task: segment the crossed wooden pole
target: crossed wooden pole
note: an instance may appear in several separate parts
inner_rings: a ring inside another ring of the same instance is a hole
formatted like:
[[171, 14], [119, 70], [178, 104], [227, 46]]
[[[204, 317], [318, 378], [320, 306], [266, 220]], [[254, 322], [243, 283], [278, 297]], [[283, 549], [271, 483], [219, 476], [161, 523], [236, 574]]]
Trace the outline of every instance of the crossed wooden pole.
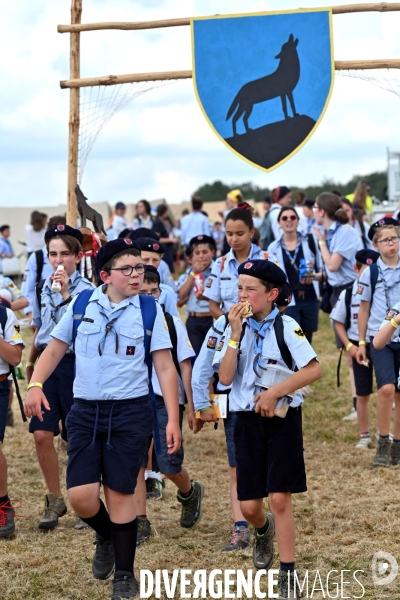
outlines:
[[[69, 133], [68, 152], [68, 183], [67, 206], [67, 223], [73, 226], [76, 224], [77, 212], [75, 189], [77, 183], [78, 163], [79, 117], [79, 88], [84, 87], [105, 86], [146, 81], [185, 79], [192, 78], [192, 70], [180, 71], [158, 72], [100, 76], [98, 77], [80, 78], [80, 33], [85, 32], [103, 30], [139, 30], [187, 26], [191, 25], [191, 18], [185, 18], [138, 22], [125, 22], [81, 23], [82, 7], [82, 0], [72, 0], [71, 7], [71, 24], [58, 26], [58, 33], [70, 33], [70, 79], [61, 81], [60, 85], [62, 89], [70, 89]], [[400, 68], [400, 59], [383, 59], [379, 60], [367, 60], [335, 61], [335, 70], [356, 70], [390, 68]], [[363, 12], [385, 12], [400, 11], [400, 3], [381, 3], [350, 4], [331, 7], [332, 14], [343, 14]]]

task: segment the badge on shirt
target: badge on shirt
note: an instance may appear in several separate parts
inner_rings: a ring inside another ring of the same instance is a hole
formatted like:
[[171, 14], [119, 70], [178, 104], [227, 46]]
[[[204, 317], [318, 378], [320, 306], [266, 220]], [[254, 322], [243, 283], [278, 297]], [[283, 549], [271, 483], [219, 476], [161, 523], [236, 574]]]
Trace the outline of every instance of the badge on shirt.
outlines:
[[189, 338], [187, 338], [187, 344], [190, 349], [193, 349], [193, 347], [191, 343]]
[[127, 346], [126, 349], [126, 355], [131, 355], [132, 357], [135, 353], [135, 346]]
[[16, 323], [15, 325], [14, 323], [14, 332], [15, 332], [11, 339], [14, 340], [21, 339], [20, 329], [20, 325]]
[[208, 339], [207, 344], [207, 348], [211, 349], [215, 349], [217, 341], [217, 338], [212, 336], [211, 335]]
[[11, 289], [15, 288], [15, 284], [12, 282], [11, 281], [8, 285], [9, 288]]
[[164, 329], [168, 331], [169, 331], [168, 328], [168, 327], [165, 317], [163, 320]]
[[305, 335], [301, 328], [299, 326], [298, 328], [294, 330], [294, 334], [295, 333], [297, 337], [302, 338], [306, 337], [305, 336]]
[[397, 315], [400, 314], [398, 313], [400, 312], [395, 309], [390, 309], [387, 313], [385, 319], [389, 321]]
[[211, 276], [207, 281], [206, 286], [207, 288], [211, 288], [212, 284], [212, 281], [213, 283]]
[[353, 320], [358, 321], [358, 313], [354, 313], [353, 316]]
[[224, 343], [223, 340], [220, 340], [218, 347], [217, 346], [216, 351], [221, 351], [223, 347]]
[[357, 292], [356, 293], [360, 295], [362, 295], [362, 294], [364, 290], [364, 286], [362, 285], [358, 285], [357, 290]]
[[277, 360], [272, 359], [268, 359], [267, 364], [275, 365], [277, 364]]

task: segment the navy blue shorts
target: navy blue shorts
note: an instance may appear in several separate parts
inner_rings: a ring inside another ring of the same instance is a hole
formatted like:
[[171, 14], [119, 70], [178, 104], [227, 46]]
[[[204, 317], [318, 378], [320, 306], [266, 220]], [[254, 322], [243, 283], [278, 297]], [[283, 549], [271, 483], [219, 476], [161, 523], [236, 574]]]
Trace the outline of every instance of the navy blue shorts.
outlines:
[[196, 356], [199, 354], [203, 343], [209, 330], [213, 325], [213, 317], [202, 317], [188, 316], [186, 323], [186, 326], [189, 338]]
[[388, 344], [383, 348], [379, 350], [374, 348], [371, 337], [370, 347], [372, 363], [374, 368], [377, 385], [378, 390], [386, 384], [394, 384], [396, 388], [396, 391], [400, 391], [398, 385], [398, 381], [400, 366], [400, 343], [396, 342], [397, 343], [392, 342]]
[[5, 430], [6, 426], [7, 415], [10, 384], [10, 380], [6, 379], [0, 383], [0, 442], [4, 441]]
[[237, 413], [234, 437], [236, 452], [237, 482], [237, 496], [240, 501], [252, 500], [266, 497], [271, 492], [282, 492], [298, 493], [307, 491], [301, 418], [301, 408], [289, 408], [285, 418], [275, 417], [271, 418], [263, 417], [253, 411], [249, 412], [242, 411]]
[[[356, 391], [357, 396], [367, 396], [373, 393], [373, 367], [371, 359], [371, 352], [370, 343], [366, 347], [367, 360], [369, 361], [369, 366], [367, 367], [358, 363], [354, 357], [352, 360], [353, 369]], [[354, 345], [358, 346], [358, 341], [350, 340]]]
[[296, 305], [287, 307], [284, 314], [294, 319], [300, 326], [305, 333], [311, 333], [318, 330], [319, 302], [316, 296], [313, 298], [305, 300], [296, 298]]
[[144, 455], [147, 456], [149, 440], [153, 427], [153, 415], [150, 399], [147, 395], [139, 398], [120, 401], [87, 401], [76, 398], [67, 419], [68, 437], [69, 441], [67, 475], [67, 489], [93, 483], [101, 483], [113, 490], [125, 494], [133, 494], [137, 483], [137, 478]]
[[50, 405], [50, 412], [44, 409], [43, 422], [36, 417], [32, 417], [29, 426], [29, 432], [33, 433], [38, 430], [51, 431], [57, 437], [60, 432], [59, 423], [61, 419], [64, 440], [68, 441], [66, 425], [66, 418], [71, 409], [73, 402], [73, 383], [75, 375], [74, 369], [75, 361], [75, 355], [71, 354], [66, 354], [62, 359], [52, 374], [43, 385], [43, 392], [47, 399]]
[[236, 420], [237, 412], [228, 412], [228, 415], [226, 419], [223, 419], [226, 442], [227, 448], [228, 461], [231, 468], [236, 466], [235, 448], [234, 435], [234, 431]]
[[[156, 410], [159, 430], [161, 450], [161, 454], [156, 453], [159, 473], [160, 472], [165, 475], [177, 474], [181, 472], [184, 456], [183, 440], [180, 448], [175, 454], [168, 454], [167, 449], [166, 432], [166, 428], [168, 421], [167, 411], [164, 400], [161, 396], [155, 394], [156, 404]], [[183, 413], [185, 409], [184, 405], [179, 405], [179, 421], [180, 429], [182, 432]]]

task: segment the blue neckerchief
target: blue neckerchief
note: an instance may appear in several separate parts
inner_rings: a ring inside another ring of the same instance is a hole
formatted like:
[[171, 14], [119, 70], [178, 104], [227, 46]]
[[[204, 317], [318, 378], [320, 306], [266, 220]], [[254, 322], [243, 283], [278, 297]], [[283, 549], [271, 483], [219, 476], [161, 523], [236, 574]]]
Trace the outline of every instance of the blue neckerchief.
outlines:
[[257, 322], [254, 317], [250, 317], [247, 321], [249, 326], [255, 334], [253, 342], [253, 348], [255, 356], [253, 364], [253, 369], [256, 375], [260, 377], [256, 369], [260, 363], [260, 360], [262, 352], [262, 345], [267, 331], [272, 325], [278, 313], [278, 308], [275, 307], [267, 317], [261, 322]]
[[299, 269], [297, 265], [296, 261], [298, 254], [299, 251], [302, 244], [302, 238], [300, 234], [298, 232], [297, 237], [296, 248], [295, 248], [293, 256], [290, 252], [286, 247], [284, 240], [282, 235], [280, 241], [281, 249], [284, 251], [288, 258], [291, 265], [298, 273]]

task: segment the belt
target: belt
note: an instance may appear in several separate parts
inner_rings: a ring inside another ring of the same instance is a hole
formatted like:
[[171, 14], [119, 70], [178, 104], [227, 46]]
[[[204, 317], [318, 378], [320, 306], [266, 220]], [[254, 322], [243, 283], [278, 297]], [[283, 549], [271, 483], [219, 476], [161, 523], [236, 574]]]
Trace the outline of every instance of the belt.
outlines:
[[212, 317], [212, 314], [208, 312], [209, 313], [201, 313], [193, 312], [189, 312], [188, 315], [190, 317], [201, 317], [199, 318], [208, 317]]
[[7, 379], [10, 374], [10, 372], [3, 374], [0, 375], [0, 382], [2, 382]]

